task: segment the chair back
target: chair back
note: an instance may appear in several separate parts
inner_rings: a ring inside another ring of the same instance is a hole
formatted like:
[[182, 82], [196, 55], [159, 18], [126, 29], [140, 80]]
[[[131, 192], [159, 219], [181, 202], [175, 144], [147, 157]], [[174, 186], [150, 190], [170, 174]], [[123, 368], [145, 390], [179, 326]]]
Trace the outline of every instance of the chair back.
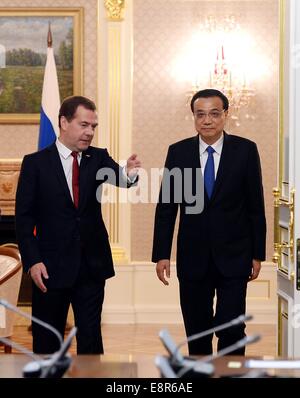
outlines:
[[[17, 305], [20, 288], [22, 273], [22, 266], [20, 258], [20, 254], [16, 248], [6, 247], [0, 246], [0, 298], [3, 299], [16, 306]], [[0, 337], [10, 337], [13, 332], [14, 317], [14, 313], [0, 305]]]

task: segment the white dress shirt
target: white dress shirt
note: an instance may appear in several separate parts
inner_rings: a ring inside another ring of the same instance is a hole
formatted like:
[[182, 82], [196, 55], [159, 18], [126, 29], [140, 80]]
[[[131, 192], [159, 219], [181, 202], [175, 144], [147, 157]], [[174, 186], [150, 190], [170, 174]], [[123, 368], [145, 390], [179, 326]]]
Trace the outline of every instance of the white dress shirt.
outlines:
[[[72, 178], [72, 174], [73, 158], [71, 154], [73, 152], [65, 146], [58, 138], [56, 141], [56, 145], [59, 153], [65, 175], [72, 200], [73, 200]], [[134, 183], [137, 178], [137, 173], [131, 177], [127, 176], [126, 170], [126, 166], [125, 165], [122, 169], [122, 176], [124, 180], [130, 183]], [[78, 161], [79, 167], [82, 157], [82, 152], [78, 152]]]
[[208, 157], [208, 153], [206, 150], [208, 146], [211, 146], [215, 151], [213, 154], [214, 162], [215, 178], [216, 178], [220, 161], [220, 159], [222, 151], [224, 139], [224, 135], [222, 133], [222, 135], [214, 144], [210, 145], [209, 145], [203, 141], [200, 135], [199, 136], [199, 141], [200, 161], [202, 173], [203, 175], [204, 173], [206, 162]]
[[[71, 154], [73, 152], [63, 144], [61, 142], [58, 138], [56, 141], [56, 145], [59, 153], [65, 175], [72, 200], [73, 200], [72, 178], [72, 174], [73, 158]], [[77, 156], [79, 167], [82, 157], [82, 152], [78, 152], [78, 158]]]

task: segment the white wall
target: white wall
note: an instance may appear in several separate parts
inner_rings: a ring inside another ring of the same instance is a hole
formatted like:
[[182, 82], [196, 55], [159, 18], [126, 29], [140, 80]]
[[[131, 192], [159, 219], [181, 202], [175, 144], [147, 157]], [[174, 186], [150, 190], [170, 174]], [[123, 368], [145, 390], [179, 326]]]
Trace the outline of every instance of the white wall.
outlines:
[[[148, 263], [135, 262], [131, 265], [124, 266], [120, 265], [116, 267], [116, 277], [107, 281], [106, 292], [103, 314], [103, 323], [158, 323], [165, 324], [172, 323], [174, 324], [182, 322], [179, 301], [178, 284], [174, 264], [171, 270], [170, 286], [165, 286], [157, 279], [154, 264]], [[276, 273], [274, 264], [270, 263], [264, 263], [262, 269], [259, 279], [248, 284], [247, 309], [247, 313], [254, 316], [253, 323], [275, 324], [277, 317], [276, 286]]]

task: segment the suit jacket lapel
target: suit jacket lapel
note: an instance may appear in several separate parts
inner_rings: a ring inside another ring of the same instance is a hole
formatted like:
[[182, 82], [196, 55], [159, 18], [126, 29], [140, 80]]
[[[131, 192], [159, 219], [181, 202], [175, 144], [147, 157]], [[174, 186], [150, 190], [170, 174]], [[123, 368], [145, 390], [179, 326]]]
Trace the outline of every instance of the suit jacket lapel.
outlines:
[[220, 189], [221, 186], [224, 182], [225, 177], [233, 158], [231, 154], [232, 153], [232, 149], [230, 145], [230, 137], [225, 131], [224, 134], [224, 139], [221, 156], [215, 183], [212, 195], [210, 200], [212, 201], [217, 194]]
[[[83, 206], [86, 197], [87, 191], [88, 181], [89, 167], [92, 159], [91, 150], [88, 148], [86, 151], [82, 152], [82, 158], [80, 163], [79, 184], [79, 208]], [[96, 179], [96, 174], [95, 177]]]
[[[200, 151], [199, 134], [197, 134], [194, 138], [192, 142], [192, 144], [191, 151], [187, 154], [188, 160], [185, 164], [185, 167], [192, 168], [192, 170], [201, 169], [200, 155]], [[199, 177], [196, 173], [193, 179], [193, 186], [192, 188], [193, 192], [197, 192], [196, 191], [194, 184], [199, 184]], [[201, 184], [203, 184], [204, 196], [204, 202], [206, 206], [209, 201], [204, 185], [204, 181], [202, 178]], [[203, 178], [201, 173], [200, 177]], [[202, 169], [201, 172], [202, 174]]]
[[50, 158], [50, 163], [55, 174], [56, 174], [59, 181], [66, 195], [70, 201], [70, 204], [73, 204], [72, 197], [71, 197], [67, 182], [63, 168], [60, 158], [60, 156], [55, 143], [54, 144], [48, 147], [49, 154]]
[[194, 138], [192, 142], [193, 144], [192, 148], [191, 153], [187, 154], [188, 157], [192, 163], [189, 167], [196, 168], [201, 168], [200, 159], [199, 133]]

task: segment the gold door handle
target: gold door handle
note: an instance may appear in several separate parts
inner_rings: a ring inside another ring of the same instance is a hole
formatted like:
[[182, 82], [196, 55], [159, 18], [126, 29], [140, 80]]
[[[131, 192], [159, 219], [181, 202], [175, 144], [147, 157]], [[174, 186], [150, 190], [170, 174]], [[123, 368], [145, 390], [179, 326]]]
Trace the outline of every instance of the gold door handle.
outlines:
[[[278, 188], [273, 188], [274, 204], [274, 248], [273, 261], [278, 264], [280, 259], [282, 249], [286, 248], [289, 249], [289, 254], [292, 262], [294, 258], [294, 205], [295, 191], [293, 188], [290, 193], [290, 201], [285, 200], [280, 197], [280, 192]], [[279, 225], [279, 206], [284, 206], [289, 208], [289, 242], [280, 242]]]

